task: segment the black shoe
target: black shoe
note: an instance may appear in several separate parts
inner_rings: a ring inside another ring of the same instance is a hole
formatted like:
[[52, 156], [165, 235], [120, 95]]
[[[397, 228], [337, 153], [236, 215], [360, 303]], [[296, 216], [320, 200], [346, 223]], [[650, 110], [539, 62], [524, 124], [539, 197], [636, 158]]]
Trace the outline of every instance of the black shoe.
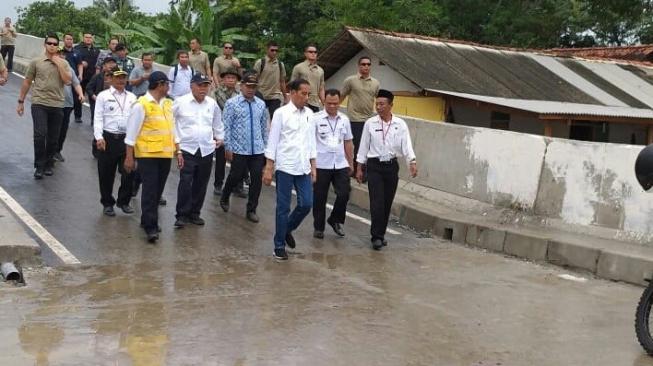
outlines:
[[345, 236], [345, 233], [343, 229], [341, 224], [336, 222], [332, 222], [331, 220], [327, 219], [327, 223], [332, 227], [334, 231], [338, 236], [343, 237]]
[[240, 198], [248, 198], [248, 190], [247, 190], [243, 188], [244, 189], [242, 189], [235, 191], [234, 192], [235, 195]]
[[158, 233], [154, 232], [150, 233], [147, 233], [147, 241], [150, 243], [156, 243], [156, 242], [159, 238], [159, 237]]
[[274, 258], [280, 260], [288, 260], [288, 255], [285, 249], [285, 248], [276, 249], [275, 247], [273, 254]]
[[223, 195], [222, 194], [222, 188], [220, 187], [214, 187], [214, 192], [213, 190], [214, 195], [219, 196]]
[[113, 206], [105, 206], [103, 210], [104, 215], [112, 217], [116, 215], [115, 212], [113, 208]]
[[34, 179], [39, 180], [43, 179], [43, 175], [44, 175], [43, 169], [41, 169], [37, 168], [34, 173]]
[[[162, 230], [160, 226], [157, 226], [157, 231], [159, 234]], [[140, 227], [143, 228], [144, 228], [144, 226], [141, 222]]]
[[313, 234], [314, 239], [315, 238], [322, 239], [324, 238], [324, 233], [323, 231], [315, 230]]
[[130, 206], [127, 204], [125, 205], [119, 206], [122, 211], [126, 214], [130, 214], [134, 213], [134, 209]]
[[196, 217], [190, 217], [190, 223], [195, 224], [193, 225], [198, 225], [200, 226], [205, 225], [205, 220], [198, 216], [194, 216]]
[[81, 118], [75, 118], [75, 123], [82, 123], [83, 122]]
[[183, 228], [188, 222], [185, 218], [179, 217], [181, 218], [177, 218], [174, 224], [175, 227], [178, 228]]
[[285, 238], [285, 242], [288, 247], [295, 250], [296, 244], [295, 240], [291, 233], [287, 233]]
[[51, 167], [48, 167], [44, 169], [43, 174], [46, 176], [51, 176], [53, 175], [53, 171]]
[[255, 212], [254, 211], [250, 211], [246, 213], [246, 218], [250, 221], [254, 223], [258, 223], [259, 222], [259, 218]]
[[167, 204], [167, 200], [163, 198], [162, 197], [159, 201], [159, 206], [166, 206]]
[[380, 239], [374, 239], [372, 243], [372, 248], [375, 250], [380, 251], [383, 246], [383, 241]]
[[220, 200], [220, 206], [224, 212], [228, 212], [229, 210], [229, 201]]
[[383, 246], [387, 246], [388, 245], [388, 241], [384, 239], [383, 240], [382, 242]]
[[54, 154], [53, 159], [60, 162], [65, 162], [65, 158], [62, 156], [60, 152], [58, 152]]

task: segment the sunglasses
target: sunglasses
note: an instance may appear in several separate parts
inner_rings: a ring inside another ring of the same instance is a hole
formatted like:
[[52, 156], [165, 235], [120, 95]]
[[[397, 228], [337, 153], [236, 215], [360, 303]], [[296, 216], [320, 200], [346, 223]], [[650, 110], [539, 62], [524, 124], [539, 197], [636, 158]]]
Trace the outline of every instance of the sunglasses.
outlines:
[[268, 51], [273, 52], [278, 52], [278, 49], [271, 49]]
[[305, 52], [309, 53], [317, 53], [317, 51], [315, 50], [309, 50]]
[[225, 46], [224, 49], [233, 49], [233, 47], [231, 47]]
[[46, 42], [45, 41], [46, 45], [54, 46], [58, 46], [60, 44], [57, 42]]
[[361, 63], [360, 66], [371, 66], [371, 63]]

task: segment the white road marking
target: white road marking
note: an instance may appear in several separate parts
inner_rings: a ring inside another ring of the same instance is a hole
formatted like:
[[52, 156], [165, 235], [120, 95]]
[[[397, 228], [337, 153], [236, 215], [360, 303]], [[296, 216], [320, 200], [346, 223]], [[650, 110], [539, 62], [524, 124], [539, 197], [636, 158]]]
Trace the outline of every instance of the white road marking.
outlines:
[[80, 264], [81, 262], [71, 253], [53, 236], [41, 225], [16, 201], [0, 186], [0, 198], [14, 213], [14, 214], [38, 236], [40, 240], [44, 242], [64, 264]]
[[582, 277], [575, 276], [568, 274], [559, 274], [558, 276], [559, 278], [567, 280], [576, 282], [583, 283], [587, 282], [587, 279]]
[[[24, 79], [26, 78], [22, 75], [18, 73], [12, 71], [12, 74], [17, 76], [23, 79]], [[90, 108], [90, 107], [89, 103], [85, 102], [84, 104], [83, 102], [83, 105]]]

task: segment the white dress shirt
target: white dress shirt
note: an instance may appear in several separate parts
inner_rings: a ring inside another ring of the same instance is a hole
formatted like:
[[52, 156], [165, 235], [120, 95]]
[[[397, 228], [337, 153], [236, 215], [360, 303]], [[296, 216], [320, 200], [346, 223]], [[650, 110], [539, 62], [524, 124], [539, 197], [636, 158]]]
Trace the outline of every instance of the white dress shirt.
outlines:
[[[144, 121], [145, 115], [145, 111], [141, 103], [134, 103], [131, 108], [131, 109], [127, 123], [127, 127], [126, 136], [124, 141], [126, 145], [134, 146], [136, 139], [140, 133]], [[149, 101], [155, 101], [155, 98], [148, 92], [143, 96]], [[162, 98], [159, 102], [159, 104], [162, 108], [166, 98]]]
[[96, 140], [103, 139], [103, 130], [115, 134], [126, 134], [127, 123], [131, 110], [132, 105], [138, 100], [133, 93], [125, 90], [121, 93], [112, 86], [108, 89], [101, 92], [97, 95], [94, 113], [94, 136]]
[[304, 107], [300, 110], [292, 102], [276, 110], [272, 119], [268, 141], [265, 153], [266, 158], [274, 161], [276, 170], [284, 172], [291, 175], [302, 175], [309, 174], [311, 170], [310, 160], [317, 157], [315, 138], [315, 132], [311, 120], [313, 113], [309, 108]]
[[178, 143], [181, 150], [194, 155], [199, 148], [203, 157], [215, 152], [216, 140], [224, 140], [224, 132], [220, 108], [217, 103], [213, 98], [206, 96], [200, 104], [191, 92], [189, 94], [176, 98], [173, 104], [173, 114], [175, 118], [175, 127], [176, 143]]
[[313, 115], [312, 121], [316, 139], [316, 148], [317, 152], [316, 167], [319, 169], [341, 169], [350, 167], [345, 153], [344, 142], [353, 139], [350, 122], [347, 116], [340, 112], [334, 117], [329, 116], [327, 112], [323, 110]]
[[412, 143], [408, 128], [404, 120], [393, 115], [390, 123], [382, 122], [378, 115], [370, 118], [366, 121], [362, 132], [361, 141], [356, 161], [362, 164], [366, 164], [368, 158], [378, 158], [382, 160], [384, 156], [392, 158], [399, 156], [405, 157], [407, 164], [416, 158], [413, 150]]
[[169, 95], [175, 98], [185, 95], [191, 92], [190, 86], [190, 82], [193, 75], [193, 71], [189, 64], [185, 68], [180, 65], [179, 64], [177, 73], [176, 80], [174, 74], [175, 66], [171, 67], [168, 73], [168, 77], [170, 84], [170, 88]]

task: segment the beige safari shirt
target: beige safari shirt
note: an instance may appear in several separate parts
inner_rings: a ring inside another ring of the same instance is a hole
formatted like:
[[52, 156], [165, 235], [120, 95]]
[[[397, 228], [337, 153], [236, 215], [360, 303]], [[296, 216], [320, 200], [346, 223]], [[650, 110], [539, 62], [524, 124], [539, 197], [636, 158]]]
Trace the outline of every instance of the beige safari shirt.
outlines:
[[221, 73], [225, 72], [230, 69], [235, 69], [239, 71], [234, 65], [234, 61], [240, 61], [236, 57], [232, 57], [228, 59], [223, 55], [221, 55], [214, 60], [213, 67], [213, 74], [215, 77], [219, 77]]
[[208, 75], [211, 69], [211, 67], [208, 55], [206, 52], [202, 51], [196, 54], [191, 51], [189, 53], [189, 64], [195, 71], [205, 75]]
[[313, 106], [320, 107], [322, 106], [319, 93], [324, 86], [324, 70], [316, 63], [311, 65], [308, 60], [298, 64], [294, 67], [291, 76], [291, 81], [301, 78], [307, 80], [310, 84], [311, 88], [308, 103]]
[[266, 100], [275, 99], [279, 99], [283, 102], [283, 94], [281, 90], [281, 80], [285, 80], [286, 76], [285, 66], [277, 59], [271, 60], [266, 56], [265, 70], [261, 70], [261, 59], [258, 59], [255, 63], [253, 69], [259, 73], [258, 89]]
[[33, 81], [32, 90], [32, 104], [36, 104], [51, 107], [63, 108], [65, 99], [64, 88], [64, 83], [60, 76], [58, 68], [54, 62], [47, 58], [45, 54], [32, 60], [28, 67], [25, 77]]
[[362, 78], [359, 74], [350, 76], [344, 80], [341, 92], [342, 94], [342, 99], [349, 96], [347, 107], [347, 114], [352, 122], [358, 122], [362, 123], [371, 117], [375, 115], [375, 98], [380, 88], [380, 82], [372, 77]]

